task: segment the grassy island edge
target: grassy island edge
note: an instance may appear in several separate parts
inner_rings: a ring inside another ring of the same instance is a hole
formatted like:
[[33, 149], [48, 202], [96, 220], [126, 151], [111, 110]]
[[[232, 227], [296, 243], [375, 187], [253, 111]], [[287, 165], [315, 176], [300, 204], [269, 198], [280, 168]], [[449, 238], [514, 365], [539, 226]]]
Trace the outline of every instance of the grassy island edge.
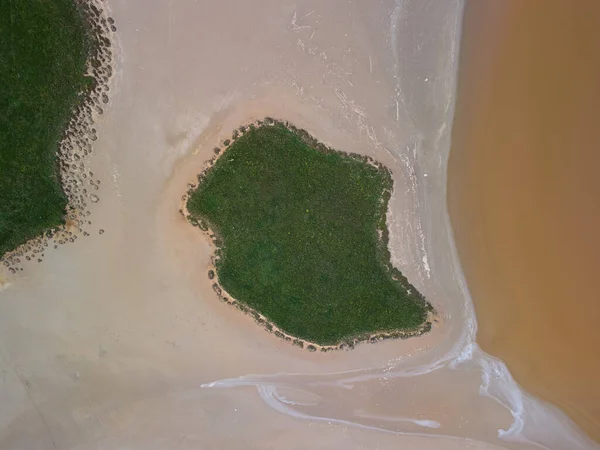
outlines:
[[[193, 226], [199, 228], [211, 247], [211, 257], [207, 275], [212, 284], [212, 288], [219, 300], [236, 308], [251, 317], [268, 332], [289, 343], [312, 352], [317, 351], [326, 352], [334, 350], [352, 349], [360, 343], [373, 343], [390, 339], [404, 339], [422, 335], [430, 331], [437, 313], [432, 305], [424, 297], [391, 262], [391, 254], [389, 250], [389, 231], [387, 225], [388, 208], [393, 188], [392, 170], [369, 156], [337, 150], [327, 146], [316, 139], [305, 130], [296, 127], [288, 121], [277, 120], [266, 116], [264, 119], [248, 122], [233, 130], [231, 137], [222, 141], [220, 146], [214, 147], [214, 155], [204, 163], [204, 168], [196, 177], [195, 182], [188, 183], [186, 192], [181, 198], [179, 213]], [[390, 272], [393, 279], [415, 293], [425, 311], [425, 320], [415, 328], [368, 332], [346, 337], [333, 344], [321, 344], [287, 333], [259, 311], [230, 295], [220, 284], [215, 264], [222, 244], [221, 237], [210, 226], [204, 218], [192, 214], [188, 209], [188, 201], [206, 175], [214, 166], [216, 162], [237, 139], [245, 133], [262, 126], [282, 126], [301, 139], [303, 143], [323, 153], [335, 153], [374, 166], [385, 178], [385, 186], [380, 207], [381, 219], [377, 226], [381, 247], [380, 261]]]
[[47, 152], [50, 156], [54, 180], [64, 198], [60, 214], [54, 221], [30, 229], [0, 246], [0, 262], [12, 274], [23, 269], [22, 264], [26, 261], [35, 260], [42, 261], [46, 248], [53, 243], [55, 248], [59, 245], [76, 241], [77, 234], [90, 235], [82, 229], [91, 223], [87, 218], [90, 213], [86, 209], [87, 203], [96, 203], [99, 199], [92, 191], [98, 189], [100, 182], [92, 179], [93, 173], [89, 171], [86, 158], [92, 151], [92, 144], [98, 137], [94, 124], [96, 117], [104, 113], [103, 107], [109, 100], [108, 94], [110, 81], [114, 74], [113, 39], [110, 35], [116, 31], [115, 21], [109, 15], [103, 2], [95, 0], [68, 0], [71, 4], [79, 22], [76, 26], [82, 29], [84, 56], [83, 69], [77, 76], [79, 81], [71, 96], [69, 112], [55, 121], [56, 131]]

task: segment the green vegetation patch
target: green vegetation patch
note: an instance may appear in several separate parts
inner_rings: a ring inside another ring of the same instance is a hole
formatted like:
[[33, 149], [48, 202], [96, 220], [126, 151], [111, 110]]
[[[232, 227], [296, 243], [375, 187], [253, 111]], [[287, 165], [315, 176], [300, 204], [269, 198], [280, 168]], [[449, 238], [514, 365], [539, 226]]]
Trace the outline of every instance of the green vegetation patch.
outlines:
[[192, 219], [210, 227], [218, 235], [215, 266], [220, 284], [231, 296], [259, 312], [288, 334], [323, 345], [332, 345], [352, 339], [363, 339], [373, 334], [417, 329], [425, 323], [429, 306], [422, 297], [391, 264], [387, 243], [386, 210], [392, 187], [391, 175], [387, 169], [367, 158], [334, 151], [320, 144], [305, 132], [277, 124], [252, 127], [227, 148], [200, 180], [198, 187], [190, 195], [187, 206]]
[[85, 23], [73, 0], [1, 0], [0, 8], [0, 256], [41, 233], [64, 222], [67, 198], [61, 187], [57, 162], [57, 152], [59, 143], [73, 108], [78, 103], [78, 94], [86, 85], [85, 71], [87, 51]]

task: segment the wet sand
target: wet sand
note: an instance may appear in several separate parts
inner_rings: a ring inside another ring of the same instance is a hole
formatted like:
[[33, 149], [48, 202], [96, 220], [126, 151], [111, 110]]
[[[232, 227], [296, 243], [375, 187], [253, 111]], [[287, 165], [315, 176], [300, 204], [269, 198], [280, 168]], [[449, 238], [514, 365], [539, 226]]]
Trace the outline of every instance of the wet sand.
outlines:
[[461, 57], [457, 105], [449, 167], [449, 206], [460, 256], [475, 306], [479, 328], [477, 339], [483, 349], [504, 360], [518, 382], [529, 391], [560, 406], [595, 439], [600, 441], [600, 327], [600, 296], [597, 286], [600, 269], [600, 178], [597, 172], [600, 162], [600, 134], [597, 126], [600, 115], [600, 2], [594, 1], [476, 0], [467, 3]]
[[[501, 362], [483, 353], [474, 341], [476, 323], [454, 246], [446, 208], [446, 162], [449, 149], [462, 5], [461, 1], [386, 0], [375, 6], [366, 2], [266, 0], [258, 7], [252, 2], [227, 0], [222, 2], [115, 0], [108, 2], [117, 26], [117, 69], [109, 105], [98, 124], [98, 137], [89, 166], [102, 181], [99, 203], [92, 205], [91, 226], [106, 230], [49, 253], [44, 263], [25, 267], [0, 294], [0, 449], [62, 449], [266, 448], [389, 449], [588, 449], [594, 447], [561, 412], [521, 391]], [[207, 275], [211, 249], [199, 230], [189, 225], [178, 211], [181, 197], [218, 144], [240, 124], [268, 116], [290, 121], [333, 148], [374, 156], [394, 172], [394, 190], [388, 214], [392, 260], [435, 307], [441, 319], [429, 333], [418, 338], [360, 345], [352, 351], [312, 353], [296, 348], [263, 331], [250, 317], [218, 301]]]

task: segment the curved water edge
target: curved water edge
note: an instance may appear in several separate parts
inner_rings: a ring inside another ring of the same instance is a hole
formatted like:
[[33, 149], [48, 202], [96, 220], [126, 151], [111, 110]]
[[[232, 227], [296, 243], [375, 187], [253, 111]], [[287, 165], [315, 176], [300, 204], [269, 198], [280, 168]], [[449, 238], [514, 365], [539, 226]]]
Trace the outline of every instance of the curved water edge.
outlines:
[[[448, 156], [450, 151], [451, 127], [454, 110], [461, 24], [465, 3], [461, 0], [433, 5], [431, 1], [398, 0], [390, 16], [389, 43], [394, 62], [395, 94], [392, 106], [397, 121], [410, 137], [404, 148], [384, 149], [403, 165], [412, 196], [408, 205], [417, 213], [412, 216], [413, 222], [407, 227], [412, 233], [412, 253], [421, 257], [405, 262], [399, 254], [395, 262], [422, 291], [441, 299], [437, 292], [445, 281], [436, 279], [439, 269], [435, 261], [448, 261], [451, 278], [461, 295], [445, 297], [442, 301], [459, 303], [444, 305], [446, 313], [456, 321], [451, 345], [440, 356], [430, 351], [432, 359], [424, 363], [417, 363], [410, 357], [388, 362], [379, 368], [359, 369], [341, 373], [317, 374], [284, 373], [268, 375], [249, 375], [202, 384], [202, 388], [225, 388], [255, 386], [261, 398], [275, 410], [301, 419], [322, 421], [400, 434], [424, 435], [450, 439], [471, 439], [427, 430], [443, 428], [441, 423], [432, 419], [391, 415], [379, 416], [355, 410], [350, 419], [311, 412], [311, 407], [317, 411], [324, 398], [315, 393], [315, 386], [352, 390], [355, 384], [384, 378], [387, 384], [395, 378], [418, 377], [435, 372], [458, 371], [476, 367], [479, 380], [478, 393], [483, 402], [486, 397], [509, 412], [513, 420], [506, 427], [497, 429], [497, 437], [505, 443], [522, 444], [517, 448], [576, 449], [597, 448], [595, 444], [581, 434], [567, 417], [556, 408], [530, 396], [517, 385], [504, 363], [482, 351], [476, 343], [477, 324], [473, 305], [459, 261], [445, 200]], [[433, 216], [440, 213], [427, 208], [433, 190], [442, 190], [444, 203], [438, 223]], [[430, 258], [429, 254], [439, 252], [439, 244], [433, 237], [442, 227], [447, 258]], [[429, 35], [420, 43], [418, 28], [426, 18], [430, 30], [438, 30], [434, 39]], [[312, 399], [308, 403], [291, 399], [282, 393], [292, 385], [294, 391]], [[387, 221], [392, 235], [395, 223], [394, 211], [390, 210]], [[441, 20], [437, 27], [430, 22], [432, 18]], [[412, 424], [405, 430], [400, 424]]]

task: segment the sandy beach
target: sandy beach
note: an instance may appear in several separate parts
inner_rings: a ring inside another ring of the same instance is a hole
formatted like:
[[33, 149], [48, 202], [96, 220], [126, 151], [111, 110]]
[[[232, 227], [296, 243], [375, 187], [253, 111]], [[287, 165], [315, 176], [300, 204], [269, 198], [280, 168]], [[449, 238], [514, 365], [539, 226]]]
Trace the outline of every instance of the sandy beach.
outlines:
[[[229, 0], [223, 2], [112, 0], [105, 3], [116, 23], [116, 70], [106, 111], [97, 124], [98, 138], [89, 165], [102, 181], [98, 203], [92, 206], [92, 235], [48, 253], [43, 264], [31, 264], [17, 275], [1, 274], [9, 284], [0, 293], [0, 446], [4, 449], [303, 449], [597, 449], [561, 411], [521, 390], [501, 361], [487, 355], [475, 343], [477, 324], [454, 244], [446, 207], [446, 165], [449, 151], [463, 6], [462, 1], [385, 0], [377, 5], [341, 0], [331, 2], [266, 0], [260, 4]], [[434, 306], [441, 319], [428, 334], [417, 338], [359, 345], [352, 351], [311, 353], [288, 344], [265, 332], [251, 318], [217, 300], [206, 275], [211, 251], [205, 238], [178, 213], [182, 195], [219, 143], [241, 124], [267, 116], [288, 120], [333, 148], [373, 156], [392, 170], [395, 184], [388, 217], [393, 262]]]
[[474, 2], [466, 13], [457, 110], [450, 161], [449, 205], [462, 261], [475, 304], [479, 326], [478, 341], [485, 350], [505, 360], [518, 382], [531, 392], [559, 405], [594, 438], [600, 441], [600, 387], [597, 382], [600, 371], [600, 336], [598, 329], [600, 295], [596, 286], [600, 265], [600, 241], [596, 233], [600, 226], [600, 180], [595, 172], [599, 161], [600, 138], [596, 125], [600, 104], [600, 3], [593, 1], [489, 1]]

